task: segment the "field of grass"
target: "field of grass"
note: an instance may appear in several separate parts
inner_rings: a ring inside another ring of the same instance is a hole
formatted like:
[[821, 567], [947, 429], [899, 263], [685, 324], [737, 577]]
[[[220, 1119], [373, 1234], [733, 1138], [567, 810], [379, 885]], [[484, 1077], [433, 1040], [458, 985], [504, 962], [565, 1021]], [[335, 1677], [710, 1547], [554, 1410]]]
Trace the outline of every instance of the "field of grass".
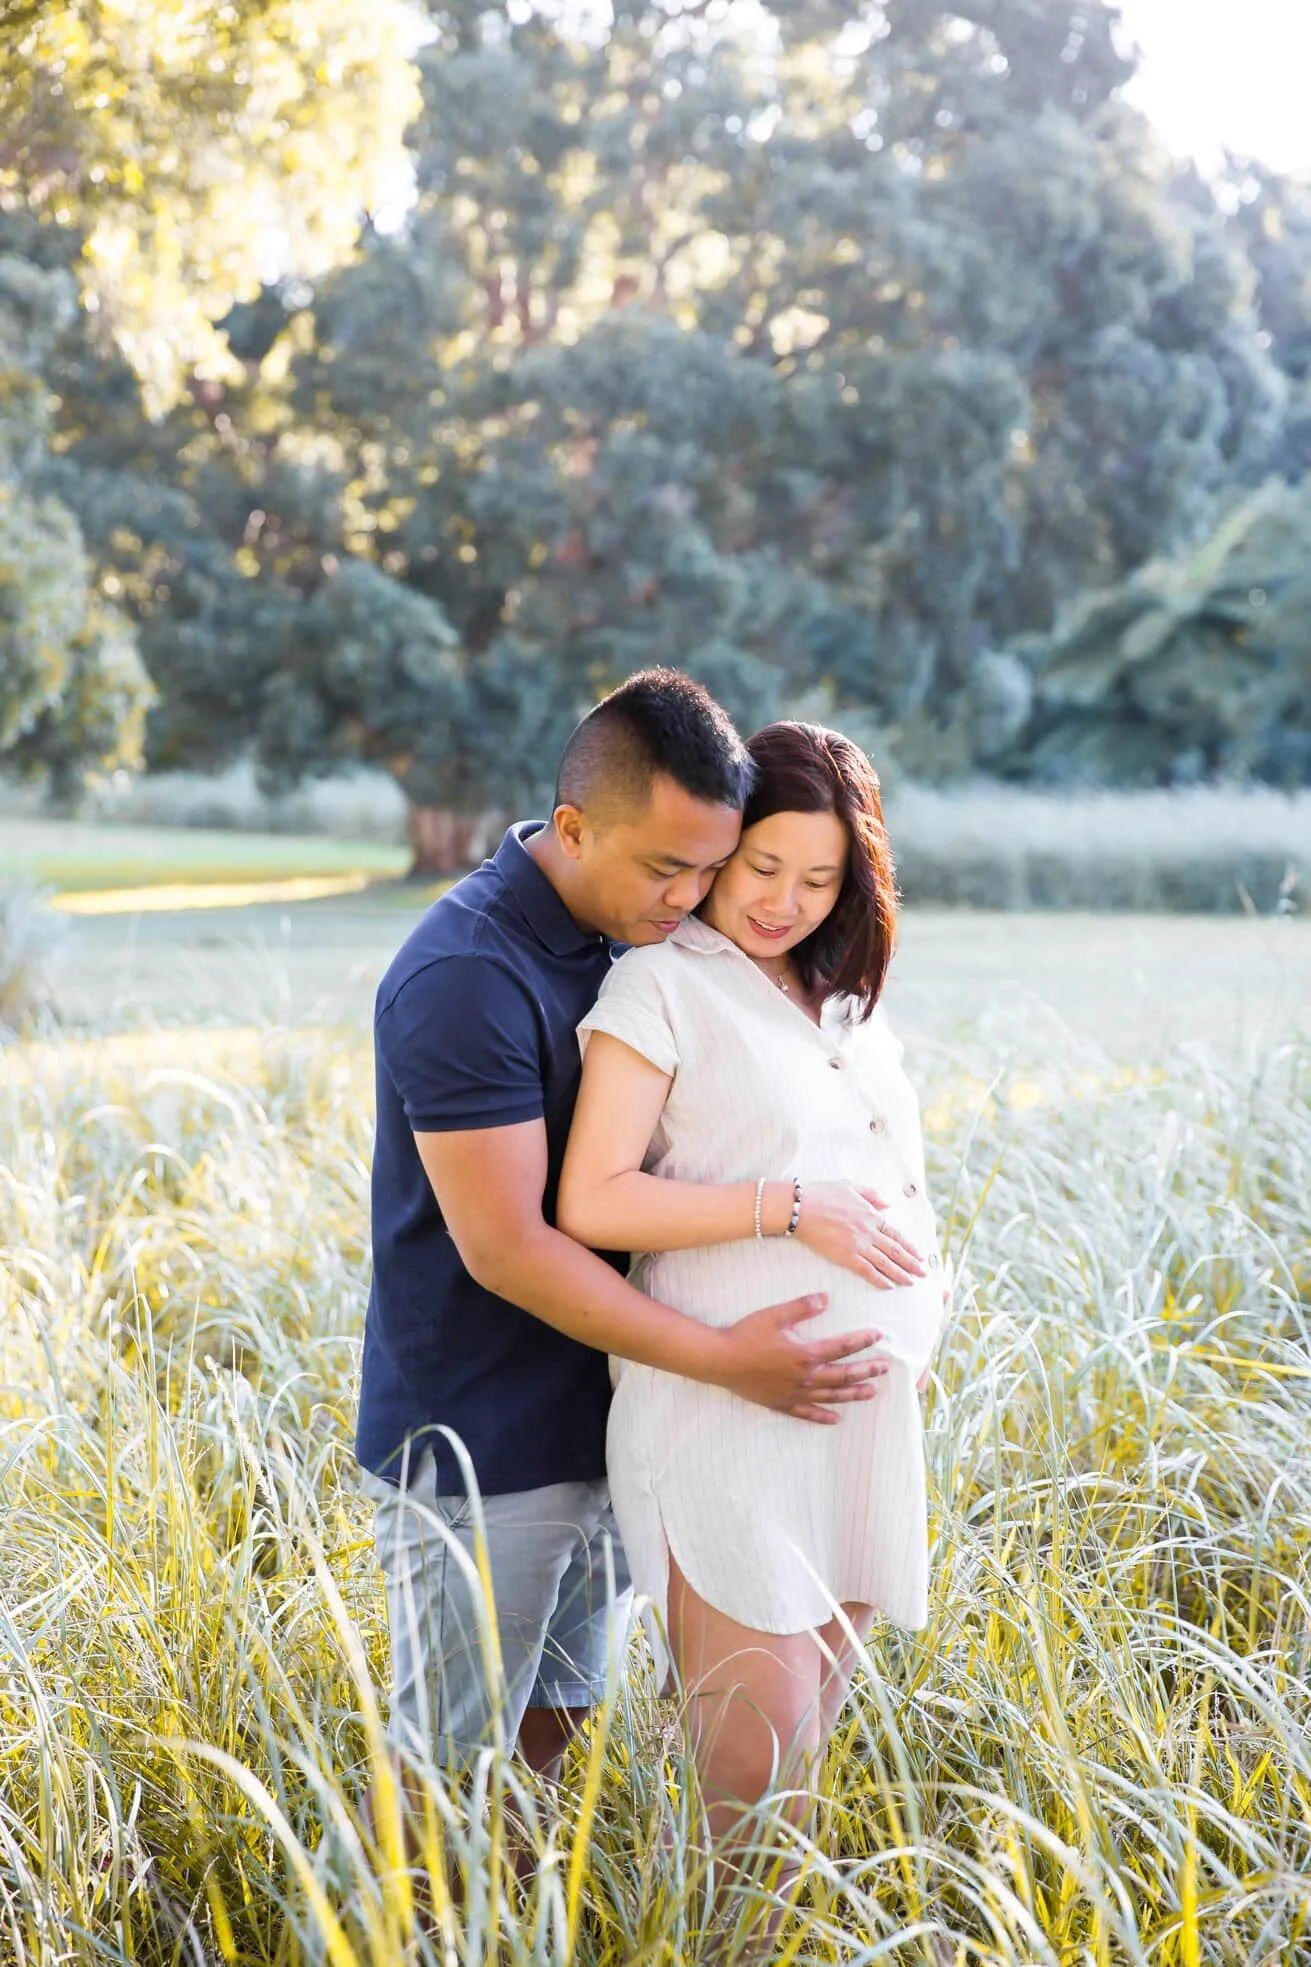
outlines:
[[[55, 822], [0, 815], [0, 1027], [14, 1024], [23, 993], [51, 1000], [68, 1027], [89, 1030], [200, 1023], [361, 1024], [367, 1021], [378, 981], [407, 930], [444, 884], [398, 880], [405, 852], [386, 842]], [[1076, 1040], [1108, 1047], [1115, 1058], [1145, 1055], [1189, 1037], [1228, 1043], [1307, 1018], [1311, 1002], [1311, 919], [1296, 910], [1195, 915], [911, 905], [905, 913], [888, 1003], [897, 1024], [937, 1035], [1006, 1023], [1020, 1003]], [[913, 829], [938, 859], [979, 875], [982, 864], [958, 831], [984, 810], [958, 801], [945, 819], [945, 796]], [[1034, 850], [1034, 814], [1014, 816], [1016, 853]], [[33, 891], [9, 883], [44, 882], [56, 915], [32, 907]], [[1066, 848], [1096, 832], [1089, 824], [1064, 829]], [[1011, 810], [998, 794], [990, 811], [1000, 824]], [[1256, 841], [1254, 796], [1248, 836]]]
[[[349, 1447], [367, 1262], [368, 1058], [358, 1035], [249, 1029], [39, 1042], [0, 1054], [0, 1961], [87, 1963], [558, 1963], [611, 1967], [706, 1962], [704, 1861], [671, 1721], [636, 1670], [548, 1798], [490, 1752], [470, 1799], [430, 1781], [430, 1839], [466, 1877], [467, 1893], [424, 1937], [393, 1844], [370, 1846], [357, 1801], [379, 1747], [385, 1613]], [[927, 1406], [936, 1549], [931, 1623], [922, 1634], [877, 1633], [825, 1782], [800, 1905], [777, 1959], [993, 1967], [1277, 1967], [1311, 1956], [1311, 1049], [1300, 1039], [1239, 1062], [1194, 1046], [1139, 1067], [1093, 1071], [1057, 1038], [1032, 1038], [1028, 1055], [983, 1046], [919, 1055], [936, 1188], [963, 1287]], [[540, 1862], [522, 1897], [506, 1858], [510, 1804], [530, 1820]]]
[[63, 894], [173, 886], [253, 885], [336, 876], [397, 877], [405, 873], [410, 858], [406, 848], [389, 842], [152, 826], [109, 826], [90, 822], [9, 818], [0, 821], [0, 882], [21, 879]]
[[[1311, 793], [1233, 784], [1167, 790], [1106, 792], [1037, 789], [986, 781], [936, 787], [894, 777], [887, 794], [888, 820], [904, 893], [914, 906], [1231, 914], [1305, 906], [1311, 883]], [[199, 841], [198, 855], [220, 867], [292, 866], [303, 874], [361, 868], [393, 873], [404, 868], [405, 805], [396, 783], [385, 772], [365, 771], [314, 782], [275, 802], [261, 797], [248, 764], [219, 775], [154, 774], [118, 784], [87, 805], [78, 848], [67, 851], [50, 835], [73, 828], [44, 820], [36, 797], [0, 783], [0, 882], [13, 855], [6, 842], [16, 823], [26, 826], [25, 863], [39, 863], [57, 886], [66, 874], [102, 885], [101, 864], [118, 840], [143, 859], [188, 860], [187, 837]], [[478, 852], [494, 849], [502, 823], [489, 813]]]

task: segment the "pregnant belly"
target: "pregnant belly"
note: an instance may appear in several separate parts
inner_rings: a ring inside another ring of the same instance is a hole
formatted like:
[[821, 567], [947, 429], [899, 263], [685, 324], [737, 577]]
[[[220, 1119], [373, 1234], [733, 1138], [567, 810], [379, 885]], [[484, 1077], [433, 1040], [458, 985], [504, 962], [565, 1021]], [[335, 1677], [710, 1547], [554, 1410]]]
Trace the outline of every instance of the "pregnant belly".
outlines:
[[[764, 1306], [823, 1291], [828, 1297], [827, 1309], [804, 1324], [805, 1336], [817, 1338], [875, 1328], [883, 1334], [877, 1349], [903, 1360], [916, 1374], [928, 1363], [942, 1319], [942, 1269], [936, 1265], [914, 1284], [882, 1290], [794, 1242], [771, 1238], [640, 1257], [634, 1267], [631, 1280], [645, 1293], [711, 1325], [723, 1327]], [[931, 1217], [926, 1209], [921, 1220], [912, 1219], [909, 1211], [898, 1211], [897, 1225], [927, 1261], [938, 1252]]]

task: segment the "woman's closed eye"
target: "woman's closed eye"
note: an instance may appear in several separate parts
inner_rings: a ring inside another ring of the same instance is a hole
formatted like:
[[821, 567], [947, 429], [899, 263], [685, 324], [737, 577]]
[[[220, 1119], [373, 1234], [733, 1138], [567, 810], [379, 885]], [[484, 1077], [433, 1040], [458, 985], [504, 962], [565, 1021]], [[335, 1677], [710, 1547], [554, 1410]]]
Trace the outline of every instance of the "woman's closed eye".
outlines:
[[[804, 885], [810, 889], [821, 892], [833, 885], [836, 877], [825, 877], [819, 879], [807, 880]], [[748, 861], [747, 865], [750, 871], [762, 880], [770, 880], [776, 875], [777, 870], [758, 866]]]

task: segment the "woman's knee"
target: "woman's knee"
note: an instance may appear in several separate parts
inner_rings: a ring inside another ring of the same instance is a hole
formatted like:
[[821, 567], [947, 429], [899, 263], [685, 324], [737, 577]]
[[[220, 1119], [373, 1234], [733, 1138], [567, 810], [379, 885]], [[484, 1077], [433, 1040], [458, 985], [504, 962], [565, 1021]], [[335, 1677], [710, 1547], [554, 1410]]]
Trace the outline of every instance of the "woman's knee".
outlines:
[[801, 1778], [819, 1746], [815, 1703], [734, 1700], [727, 1703], [697, 1703], [694, 1725], [697, 1759], [707, 1799], [753, 1805], [777, 1789], [787, 1790]]
[[702, 1786], [707, 1802], [718, 1804], [736, 1804], [746, 1807], [760, 1802], [778, 1785], [782, 1770], [781, 1760], [773, 1753], [773, 1744], [760, 1739], [758, 1731], [753, 1731], [749, 1742], [737, 1737], [707, 1744], [700, 1756]]

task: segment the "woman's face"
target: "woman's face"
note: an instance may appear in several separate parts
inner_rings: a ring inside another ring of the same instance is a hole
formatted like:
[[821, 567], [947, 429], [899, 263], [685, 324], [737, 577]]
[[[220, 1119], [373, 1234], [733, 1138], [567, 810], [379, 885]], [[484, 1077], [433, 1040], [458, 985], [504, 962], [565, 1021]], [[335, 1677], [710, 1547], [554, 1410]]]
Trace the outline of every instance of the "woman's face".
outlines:
[[704, 919], [754, 958], [781, 955], [803, 941], [821, 924], [837, 903], [846, 869], [849, 847], [846, 826], [834, 813], [780, 812], [744, 830], [737, 850], [718, 876], [702, 911]]

